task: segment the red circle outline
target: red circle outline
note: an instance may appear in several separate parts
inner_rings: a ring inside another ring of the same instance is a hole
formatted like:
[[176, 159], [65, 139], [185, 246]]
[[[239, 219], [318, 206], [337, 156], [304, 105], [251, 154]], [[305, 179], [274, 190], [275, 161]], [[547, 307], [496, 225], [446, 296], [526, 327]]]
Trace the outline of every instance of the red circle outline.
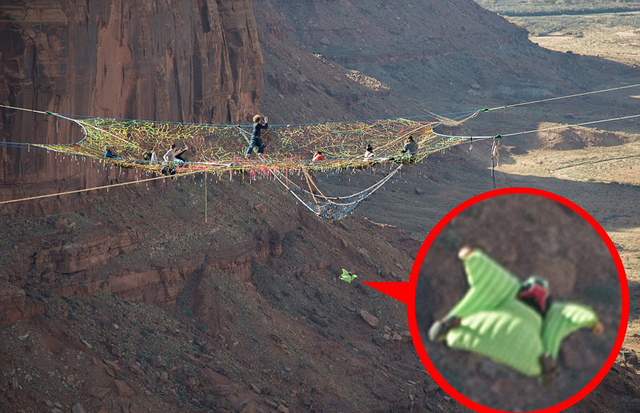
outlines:
[[415, 311], [415, 295], [418, 277], [422, 264], [431, 245], [443, 228], [456, 216], [464, 210], [478, 203], [490, 198], [511, 194], [528, 194], [547, 198], [557, 202], [573, 210], [590, 224], [600, 236], [606, 245], [612, 257], [617, 268], [621, 291], [622, 312], [617, 337], [611, 352], [602, 367], [589, 383], [581, 390], [569, 398], [553, 406], [529, 412], [534, 413], [554, 413], [567, 409], [581, 400], [594, 390], [609, 372], [619, 353], [624, 341], [628, 324], [629, 312], [629, 293], [627, 279], [622, 261], [611, 239], [599, 223], [581, 207], [565, 198], [551, 192], [532, 188], [514, 187], [494, 190], [475, 196], [462, 203], [445, 215], [431, 231], [421, 246], [415, 260], [410, 274], [409, 287], [412, 299], [408, 300], [407, 311], [409, 327], [414, 345], [419, 356], [428, 373], [441, 388], [454, 399], [468, 408], [481, 413], [492, 413], [505, 411], [487, 407], [468, 398], [452, 387], [439, 373], [429, 358], [427, 354], [419, 333]]

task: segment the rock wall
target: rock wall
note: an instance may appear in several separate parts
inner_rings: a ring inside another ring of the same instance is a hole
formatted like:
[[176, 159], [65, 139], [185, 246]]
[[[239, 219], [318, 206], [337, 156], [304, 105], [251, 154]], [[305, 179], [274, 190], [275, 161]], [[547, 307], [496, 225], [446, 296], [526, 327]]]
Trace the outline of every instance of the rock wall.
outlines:
[[[194, 122], [244, 122], [257, 108], [263, 85], [262, 58], [251, 0], [198, 1], [140, 0], [125, 2], [91, 0], [86, 2], [31, 0], [18, 0], [1, 6], [0, 39], [0, 103], [9, 105], [65, 114]], [[92, 168], [79, 166], [74, 162], [58, 162], [55, 157], [0, 147], [0, 181], [7, 183], [39, 182], [65, 178]], [[0, 120], [3, 141], [22, 142], [75, 142], [81, 132], [71, 125], [40, 114], [2, 110]]]
[[7, 272], [14, 275], [5, 278], [6, 283], [0, 283], [0, 326], [25, 319], [43, 311], [42, 303], [30, 299], [24, 288], [18, 287], [12, 283], [25, 286], [25, 277], [34, 281], [26, 281], [26, 285], [38, 285], [63, 296], [88, 296], [97, 292], [108, 292], [130, 301], [137, 301], [164, 306], [174, 306], [179, 293], [203, 271], [231, 274], [239, 281], [246, 281], [251, 277], [251, 261], [265, 262], [269, 257], [279, 257], [282, 253], [283, 232], [293, 231], [300, 221], [278, 222], [276, 226], [255, 233], [243, 242], [222, 249], [189, 253], [169, 263], [146, 263], [139, 267], [114, 268], [113, 261], [143, 247], [140, 242], [150, 234], [120, 226], [113, 234], [101, 227], [91, 231], [86, 231], [71, 242], [65, 240], [76, 226], [60, 219], [56, 223], [56, 231], [48, 236], [17, 244], [14, 249], [17, 259], [12, 260]]

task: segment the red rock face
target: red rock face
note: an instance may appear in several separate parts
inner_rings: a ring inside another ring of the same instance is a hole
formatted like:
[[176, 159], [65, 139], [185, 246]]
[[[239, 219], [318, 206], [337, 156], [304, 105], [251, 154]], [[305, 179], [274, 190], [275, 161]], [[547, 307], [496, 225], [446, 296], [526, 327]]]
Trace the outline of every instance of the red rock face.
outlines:
[[[53, 2], [39, 1], [17, 1], [1, 5], [0, 42], [0, 103], [66, 114], [195, 122], [235, 122], [247, 120], [258, 108], [258, 100], [263, 88], [262, 61], [251, 0], [199, 1], [140, 0], [131, 2]], [[15, 183], [46, 181], [64, 178], [92, 168], [77, 166], [75, 162], [60, 162], [50, 156], [38, 156], [23, 150], [11, 150], [1, 147], [0, 181]], [[4, 133], [2, 139], [14, 142], [75, 142], [81, 132], [71, 125], [45, 116], [4, 110], [0, 119], [0, 127]]]
[[[13, 274], [11, 281], [15, 281], [29, 274], [39, 274], [37, 282], [62, 296], [85, 296], [101, 291], [113, 293], [126, 300], [171, 306], [175, 305], [177, 296], [186, 286], [189, 281], [200, 276], [201, 271], [230, 274], [238, 281], [246, 282], [251, 279], [251, 260], [266, 262], [269, 257], [277, 257], [282, 254], [283, 231], [290, 231], [297, 226], [297, 222], [279, 222], [279, 228], [271, 227], [255, 234], [255, 238], [226, 248], [208, 252], [200, 251], [181, 257], [171, 264], [151, 264], [140, 267], [115, 270], [109, 262], [141, 247], [140, 242], [149, 236], [141, 235], [139, 231], [121, 228], [115, 235], [106, 235], [104, 227], [94, 231], [85, 231], [72, 242], [67, 242], [55, 236], [50, 241], [43, 238], [36, 242], [22, 243], [16, 246], [16, 251], [24, 252], [23, 259], [12, 260], [9, 271]], [[7, 283], [0, 283], [0, 326], [21, 320], [43, 311], [42, 305], [28, 300], [24, 289]], [[215, 304], [207, 301], [199, 281], [194, 294], [194, 309], [207, 324], [215, 325], [215, 313], [212, 309]], [[56, 225], [59, 234], [69, 234], [70, 227], [60, 221]]]

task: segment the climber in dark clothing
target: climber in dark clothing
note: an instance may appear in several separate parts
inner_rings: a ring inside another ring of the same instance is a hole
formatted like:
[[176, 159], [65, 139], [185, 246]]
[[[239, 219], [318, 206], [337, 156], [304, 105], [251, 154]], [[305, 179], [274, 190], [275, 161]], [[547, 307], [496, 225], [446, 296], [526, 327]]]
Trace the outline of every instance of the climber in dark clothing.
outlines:
[[110, 147], [106, 146], [105, 148], [105, 152], [103, 157], [106, 159], [120, 159], [122, 158], [118, 157], [116, 153], [112, 151]]
[[185, 153], [188, 149], [188, 147], [185, 147], [178, 150], [175, 150], [174, 148], [175, 154], [175, 159], [184, 163], [188, 162], [184, 159], [184, 155]]
[[261, 135], [262, 131], [269, 127], [268, 122], [268, 117], [264, 116], [264, 123], [261, 115], [255, 115], [253, 119], [254, 122], [253, 127], [253, 132], [250, 144], [245, 154], [245, 158], [248, 157], [256, 146], [258, 147], [257, 155], [262, 155], [266, 146], [262, 140]]
[[155, 151], [145, 151], [143, 154], [143, 160], [147, 161], [150, 163], [157, 163], [158, 161], [157, 155]]

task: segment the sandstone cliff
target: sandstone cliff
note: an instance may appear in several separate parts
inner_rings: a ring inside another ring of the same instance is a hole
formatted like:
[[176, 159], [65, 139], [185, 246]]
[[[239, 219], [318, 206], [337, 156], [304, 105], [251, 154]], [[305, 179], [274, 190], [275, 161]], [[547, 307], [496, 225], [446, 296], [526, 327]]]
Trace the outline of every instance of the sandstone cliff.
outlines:
[[[405, 280], [418, 244], [396, 229], [354, 216], [343, 223], [329, 224], [298, 208], [276, 182], [226, 183], [226, 178], [209, 186], [209, 222], [203, 223], [202, 181], [185, 179], [97, 194], [86, 197], [23, 203], [13, 215], [1, 209], [0, 238], [0, 410], [69, 410], [79, 402], [86, 411], [241, 412], [272, 411], [467, 412], [443, 393], [425, 373], [406, 334], [405, 306], [357, 284], [345, 284], [335, 279], [342, 267], [359, 270], [362, 280]], [[12, 104], [86, 114], [178, 120], [238, 120], [254, 108], [261, 92], [260, 73], [251, 71], [260, 61], [250, 3], [235, 1], [195, 2], [192, 10], [183, 3], [139, 2], [129, 11], [118, 4], [104, 8], [92, 1], [78, 14], [67, 8], [42, 2], [39, 8], [2, 5], [3, 16], [24, 13], [21, 21], [44, 22], [41, 26], [3, 23], [2, 64], [4, 93]], [[262, 2], [257, 2], [257, 22], [271, 34], [265, 41], [269, 106], [284, 119], [368, 114], [422, 107], [419, 97], [430, 91], [407, 81], [424, 72], [435, 92], [446, 92], [448, 83], [435, 81], [447, 71], [468, 83], [465, 53], [491, 53], [491, 48], [430, 58], [421, 51], [394, 50], [394, 40], [376, 48], [352, 37], [359, 29], [369, 36], [394, 27], [396, 2], [363, 2], [362, 10], [349, 2]], [[390, 185], [386, 202], [407, 218], [419, 210], [426, 221], [412, 229], [417, 238], [451, 207], [490, 184], [469, 178], [485, 174], [456, 155], [429, 169], [407, 172], [402, 190]], [[95, 181], [132, 179], [96, 164], [86, 167], [101, 175], [23, 151], [19, 154], [3, 152], [3, 182], [42, 181], [42, 190], [85, 187]], [[639, 380], [631, 367], [616, 370], [597, 393], [575, 409], [634, 411]], [[399, 17], [414, 15], [441, 33], [471, 6], [469, 1], [429, 2], [432, 18], [407, 6]], [[56, 123], [29, 116], [4, 114], [3, 130], [50, 137]], [[360, 25], [350, 32], [297, 29], [296, 22], [312, 12], [323, 17], [322, 25]], [[208, 76], [182, 67], [196, 55], [211, 74], [209, 87], [196, 92], [193, 82]], [[323, 50], [339, 44], [363, 51], [355, 57]], [[44, 51], [65, 50], [74, 57], [58, 68], [58, 57]], [[334, 19], [326, 16], [338, 3], [354, 6]], [[502, 29], [500, 18], [482, 14], [483, 22]], [[368, 26], [357, 23], [365, 11], [377, 15]], [[522, 39], [522, 32], [511, 26], [506, 38]], [[365, 64], [385, 70], [386, 78], [367, 71]], [[416, 189], [429, 181], [429, 199]], [[171, 37], [171, 50], [154, 39]], [[398, 92], [415, 87], [411, 101]], [[167, 15], [165, 21], [149, 17], [159, 10]], [[379, 207], [376, 219], [390, 216]], [[432, 71], [418, 70], [428, 60]], [[49, 55], [49, 64], [34, 64]], [[51, 185], [49, 178], [68, 177]], [[97, 44], [105, 49], [98, 60]], [[508, 50], [518, 59], [516, 45]], [[127, 71], [119, 63], [131, 60]], [[70, 141], [74, 135], [58, 132]], [[349, 72], [351, 64], [362, 73]], [[379, 178], [368, 174], [361, 181]]]
[[[160, 1], [142, 0], [133, 2], [71, 1], [39, 1], [15, 1], [1, 6], [0, 39], [0, 102], [14, 106], [53, 111], [64, 114], [196, 122], [244, 122], [257, 108], [262, 89], [262, 58], [251, 0], [233, 1]], [[1, 147], [0, 181], [7, 183], [48, 181], [69, 177], [85, 169], [74, 162], [57, 162], [54, 157]], [[73, 142], [78, 140], [81, 131], [69, 125], [43, 116], [3, 110], [0, 119], [4, 140], [16, 142]]]

